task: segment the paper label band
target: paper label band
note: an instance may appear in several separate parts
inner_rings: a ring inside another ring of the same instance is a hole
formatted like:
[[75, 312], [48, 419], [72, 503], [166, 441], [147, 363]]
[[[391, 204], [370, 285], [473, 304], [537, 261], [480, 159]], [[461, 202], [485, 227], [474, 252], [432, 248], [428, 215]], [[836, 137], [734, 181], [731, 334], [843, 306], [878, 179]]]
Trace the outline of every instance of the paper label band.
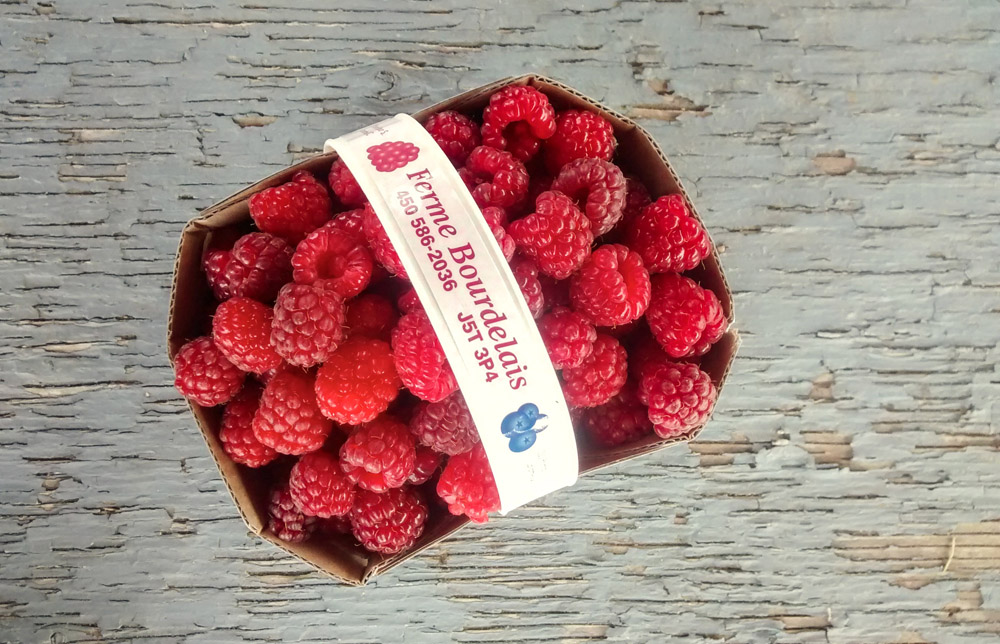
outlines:
[[384, 227], [435, 330], [465, 398], [493, 470], [504, 513], [576, 481], [578, 465], [575, 437], [560, 383], [516, 281], [474, 199], [447, 157], [421, 125], [407, 115], [399, 115], [325, 143], [325, 151], [336, 150], [363, 190]]

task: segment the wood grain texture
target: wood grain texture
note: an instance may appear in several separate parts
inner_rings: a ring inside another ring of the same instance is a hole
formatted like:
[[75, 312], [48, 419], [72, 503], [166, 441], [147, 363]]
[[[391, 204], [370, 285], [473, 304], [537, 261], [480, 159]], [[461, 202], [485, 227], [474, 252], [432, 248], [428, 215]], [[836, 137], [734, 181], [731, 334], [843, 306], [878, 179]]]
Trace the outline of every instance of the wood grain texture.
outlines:
[[[758, 643], [994, 643], [1000, 630], [1000, 348], [1000, 88], [1000, 5], [991, 0], [822, 0], [646, 2], [426, 2], [0, 0], [0, 474], [0, 642], [440, 642], [712, 641]], [[527, 70], [559, 78], [642, 122], [656, 136], [691, 190], [720, 247], [736, 300], [743, 347], [715, 418], [698, 443], [615, 467], [484, 527], [472, 528], [362, 590], [340, 586], [248, 536], [172, 383], [163, 348], [167, 297], [175, 246], [182, 223], [203, 207], [319, 148], [323, 139], [397, 112], [409, 112], [495, 78]]]

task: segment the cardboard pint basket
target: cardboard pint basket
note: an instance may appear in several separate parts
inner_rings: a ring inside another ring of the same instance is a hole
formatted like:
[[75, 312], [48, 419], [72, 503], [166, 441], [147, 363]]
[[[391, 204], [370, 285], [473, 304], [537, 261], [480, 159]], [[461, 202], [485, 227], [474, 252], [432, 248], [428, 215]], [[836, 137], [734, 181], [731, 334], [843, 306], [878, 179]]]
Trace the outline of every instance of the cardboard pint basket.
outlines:
[[[396, 555], [385, 556], [368, 552], [349, 535], [326, 536], [299, 543], [284, 543], [267, 529], [267, 505], [273, 472], [267, 468], [258, 471], [234, 463], [225, 453], [218, 436], [223, 406], [208, 408], [188, 403], [243, 520], [254, 533], [322, 571], [347, 583], [361, 585], [445, 538], [468, 522], [464, 516], [454, 516], [438, 504], [430, 503], [426, 529], [414, 546]], [[312, 157], [260, 181], [210, 207], [185, 226], [178, 249], [173, 280], [168, 322], [168, 352], [171, 362], [184, 343], [210, 330], [213, 299], [201, 268], [202, 255], [216, 230], [250, 225], [248, 197], [264, 189], [284, 183], [302, 169], [324, 178], [337, 155], [329, 153]], [[481, 111], [494, 91], [509, 85], [530, 85], [545, 94], [557, 110], [570, 108], [597, 112], [612, 124], [618, 143], [616, 161], [626, 174], [642, 180], [653, 199], [671, 193], [682, 193], [694, 217], [700, 218], [659, 146], [641, 127], [563, 84], [534, 74], [505, 79], [461, 94], [412, 115], [420, 123], [433, 114], [447, 109], [462, 112]], [[695, 270], [685, 273], [717, 296], [729, 323], [728, 330], [701, 360], [701, 368], [709, 375], [720, 393], [739, 343], [738, 333], [732, 328], [733, 315], [731, 295], [713, 245], [710, 255]], [[672, 444], [694, 438], [700, 428], [687, 435], [664, 440], [653, 434], [621, 446], [606, 449], [580, 444], [579, 473], [583, 475], [609, 465], [662, 449]], [[516, 517], [493, 520], [516, 520]]]

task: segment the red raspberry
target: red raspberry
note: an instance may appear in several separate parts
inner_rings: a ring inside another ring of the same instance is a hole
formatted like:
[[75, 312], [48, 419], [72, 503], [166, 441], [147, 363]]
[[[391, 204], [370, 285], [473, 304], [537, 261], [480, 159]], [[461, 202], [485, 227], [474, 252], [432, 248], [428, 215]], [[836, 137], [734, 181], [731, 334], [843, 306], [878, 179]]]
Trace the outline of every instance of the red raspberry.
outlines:
[[571, 161], [562, 168], [552, 184], [552, 189], [563, 193], [572, 198], [591, 222], [591, 228], [595, 237], [603, 235], [612, 229], [622, 217], [626, 194], [626, 185], [624, 176], [619, 168], [610, 162], [591, 158], [584, 158]]
[[265, 387], [253, 425], [254, 434], [260, 442], [283, 454], [296, 455], [308, 453], [321, 448], [332, 430], [334, 424], [321, 414], [314, 394], [314, 377], [301, 371], [291, 369], [275, 375]]
[[423, 532], [428, 514], [427, 506], [418, 491], [409, 487], [392, 489], [382, 493], [359, 490], [350, 516], [353, 535], [363, 546], [370, 551], [388, 555], [398, 553], [412, 546]]
[[420, 443], [436, 451], [449, 455], [455, 455], [468, 451], [478, 443], [480, 438], [463, 396], [459, 390], [438, 402], [421, 404], [411, 419], [409, 429]]
[[690, 279], [675, 273], [654, 275], [652, 282], [652, 298], [646, 314], [646, 319], [653, 334], [671, 357], [676, 358], [704, 355], [723, 334], [727, 323], [720, 302], [712, 291], [703, 288]]
[[571, 307], [569, 292], [570, 280], [558, 280], [544, 275], [539, 277], [546, 309], [551, 310], [558, 307]]
[[510, 264], [511, 270], [517, 282], [530, 312], [534, 318], [538, 318], [544, 310], [546, 302], [544, 297], [537, 265], [531, 260], [527, 258], [515, 258]]
[[367, 238], [364, 231], [364, 218], [365, 208], [362, 207], [337, 214], [334, 219], [323, 226], [329, 229], [344, 233], [359, 241], [366, 242]]
[[480, 146], [473, 150], [460, 174], [471, 192], [477, 204], [483, 207], [489, 206], [510, 207], [522, 200], [527, 193], [529, 182], [529, 177], [523, 163], [507, 152], [486, 146]]
[[481, 444], [467, 452], [450, 457], [440, 476], [437, 486], [437, 495], [448, 504], [449, 513], [456, 515], [465, 514], [471, 520], [478, 523], [487, 522], [489, 512], [500, 510], [500, 499], [493, 474], [488, 461], [485, 450]]
[[186, 398], [202, 406], [209, 407], [224, 403], [230, 400], [238, 393], [244, 382], [245, 373], [230, 362], [214, 343], [211, 337], [203, 336], [189, 342], [182, 346], [174, 358], [175, 376], [175, 387]]
[[392, 334], [392, 346], [397, 371], [404, 385], [415, 395], [424, 400], [431, 402], [439, 401], [458, 389], [457, 382], [438, 339], [425, 312], [421, 309], [411, 311], [402, 316]]
[[328, 176], [329, 186], [343, 206], [350, 208], [361, 206], [368, 200], [353, 175], [345, 163], [339, 157], [331, 166]]
[[596, 248], [570, 280], [570, 297], [574, 310], [582, 313], [598, 326], [614, 326], [630, 322], [642, 316], [650, 302], [650, 278], [638, 254], [619, 244], [610, 244]]
[[249, 208], [251, 216], [260, 230], [283, 238], [292, 244], [296, 244], [312, 231], [331, 218], [331, 205], [330, 198], [325, 187], [317, 181], [313, 175], [301, 170], [293, 176], [292, 180], [282, 185], [266, 189], [250, 197]]
[[365, 289], [371, 279], [374, 263], [370, 253], [362, 241], [355, 239], [349, 234], [336, 229], [336, 219], [309, 234], [303, 241], [299, 243], [292, 258], [294, 281], [303, 284], [321, 284], [325, 288], [333, 290], [345, 298], [353, 297]]
[[647, 328], [642, 328], [630, 342], [628, 351], [630, 371], [638, 383], [647, 370], [663, 362], [667, 362], [671, 360], [657, 340], [651, 334]]
[[318, 370], [316, 380], [316, 395], [320, 409], [325, 416], [341, 424], [355, 425], [374, 420], [380, 414], [385, 411], [398, 394], [401, 384], [394, 365], [393, 357], [389, 345], [383, 341], [359, 335], [347, 340]]
[[291, 364], [299, 367], [306, 368], [322, 363], [336, 350], [344, 335], [343, 329], [345, 313], [343, 299], [335, 292], [326, 288], [324, 281], [316, 284], [287, 284], [280, 291], [275, 305], [270, 337], [270, 341], [276, 352]]
[[472, 150], [480, 145], [481, 139], [478, 126], [469, 118], [455, 111], [443, 111], [430, 116], [424, 124], [425, 128], [456, 167], [464, 164]]
[[406, 271], [381, 222], [370, 204], [366, 204], [363, 217], [364, 230], [369, 244], [375, 257], [389, 272], [402, 278], [407, 279]]
[[662, 438], [669, 438], [686, 434], [700, 427], [707, 421], [717, 397], [717, 391], [709, 376], [695, 364], [685, 363], [659, 362], [646, 368], [640, 380], [638, 396], [642, 403], [648, 405], [648, 416], [654, 427], [654, 431]]
[[397, 300], [397, 308], [404, 314], [414, 310], [423, 310], [422, 305], [417, 295], [415, 290], [411, 288], [403, 293]]
[[490, 228], [497, 242], [506, 261], [510, 262], [516, 249], [516, 245], [514, 241], [506, 232], [504, 227], [507, 222], [507, 216], [505, 211], [501, 208], [493, 206], [482, 208], [482, 214], [487, 224]]
[[552, 310], [541, 317], [538, 322], [538, 329], [547, 348], [550, 359], [555, 369], [578, 367], [592, 353], [598, 332], [586, 317], [569, 309], [560, 307]]
[[264, 466], [278, 457], [278, 453], [269, 447], [259, 442], [253, 433], [252, 422], [258, 408], [262, 389], [257, 383], [249, 382], [242, 390], [224, 409], [219, 437], [224, 451], [234, 462], [255, 468]]
[[286, 371], [296, 369], [284, 361], [276, 367], [261, 374], [256, 374], [256, 379], [265, 386], [275, 376]]
[[342, 516], [350, 512], [354, 502], [355, 488], [343, 472], [336, 457], [322, 449], [300, 457], [292, 469], [289, 478], [289, 493], [300, 510], [306, 515], [324, 518], [335, 516]]
[[381, 416], [373, 421], [354, 429], [340, 450], [341, 467], [349, 480], [360, 488], [375, 492], [383, 492], [388, 489], [403, 486], [415, 468], [416, 450], [414, 441], [405, 424], [389, 416]]
[[577, 270], [588, 256], [593, 237], [590, 227], [590, 222], [568, 197], [556, 191], [541, 193], [536, 203], [536, 212], [511, 223], [507, 231], [514, 239], [523, 253], [535, 260], [541, 272], [557, 279], [564, 279]]
[[280, 287], [290, 279], [292, 248], [281, 238], [265, 233], [250, 233], [241, 237], [230, 250], [210, 250], [204, 255], [203, 264], [207, 281], [217, 299], [221, 301], [234, 296], [248, 297], [264, 302], [273, 301]]
[[346, 310], [346, 324], [349, 335], [353, 336], [360, 335], [390, 341], [391, 331], [397, 321], [398, 317], [395, 306], [386, 297], [373, 293], [365, 293], [347, 302]]
[[275, 350], [270, 341], [273, 312], [271, 308], [255, 300], [244, 297], [234, 297], [220, 304], [216, 310], [213, 320], [213, 338], [216, 345], [230, 361], [242, 370], [257, 373], [263, 373], [281, 364], [281, 357]]
[[623, 222], [627, 225], [639, 215], [642, 210], [652, 202], [650, 195], [644, 184], [638, 179], [634, 177], [626, 177], [626, 194], [625, 205], [623, 209]]
[[419, 154], [419, 148], [409, 142], [397, 141], [388, 141], [371, 146], [366, 150], [369, 161], [378, 172], [388, 173], [400, 169], [416, 159]]
[[229, 263], [231, 256], [231, 250], [208, 249], [202, 257], [202, 269], [205, 274], [207, 283], [211, 289], [216, 299], [220, 301], [227, 299], [231, 296], [231, 288], [225, 276], [225, 270]]
[[683, 197], [677, 193], [661, 197], [642, 210], [627, 229], [628, 245], [642, 257], [644, 265], [650, 273], [679, 272], [693, 269], [710, 253], [710, 241], [702, 225], [691, 216]]
[[298, 507], [292, 497], [287, 485], [272, 490], [268, 511], [269, 515], [268, 530], [274, 534], [280, 540], [291, 543], [306, 541], [312, 534], [316, 527], [316, 518], [305, 515]]
[[590, 439], [599, 446], [614, 447], [635, 440], [652, 432], [652, 424], [647, 417], [647, 407], [638, 401], [635, 384], [628, 382], [621, 391], [605, 404], [586, 410], [578, 424]]
[[441, 454], [427, 447], [417, 445], [414, 470], [408, 479], [408, 483], [415, 485], [421, 485], [427, 482], [435, 473], [439, 467], [443, 458]]
[[610, 336], [598, 333], [591, 354], [578, 366], [562, 370], [563, 392], [567, 403], [574, 407], [594, 407], [606, 403], [621, 390], [627, 379], [627, 358], [625, 350], [616, 339]]
[[550, 172], [555, 174], [570, 161], [581, 158], [595, 158], [608, 161], [612, 158], [617, 144], [612, 124], [599, 115], [592, 112], [576, 110], [564, 110], [557, 115], [555, 134], [545, 142], [545, 160]]
[[489, 105], [483, 111], [482, 139], [485, 145], [501, 150], [509, 150], [522, 160], [528, 160], [537, 153], [541, 140], [550, 138], [556, 130], [554, 110], [547, 97], [536, 89], [525, 86], [510, 86], [497, 91], [491, 96]]

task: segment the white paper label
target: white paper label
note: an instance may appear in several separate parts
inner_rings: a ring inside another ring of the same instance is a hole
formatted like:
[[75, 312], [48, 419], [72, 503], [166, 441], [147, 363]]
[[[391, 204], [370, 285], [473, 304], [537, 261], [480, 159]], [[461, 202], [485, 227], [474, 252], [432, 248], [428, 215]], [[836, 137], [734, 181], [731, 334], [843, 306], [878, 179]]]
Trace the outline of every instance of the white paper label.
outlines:
[[357, 180], [382, 223], [435, 330], [471, 412], [494, 473], [504, 513], [576, 481], [578, 465], [575, 436], [557, 375], [516, 281], [474, 199], [444, 153], [421, 125], [407, 115], [400, 115], [327, 142], [324, 150], [336, 150]]

